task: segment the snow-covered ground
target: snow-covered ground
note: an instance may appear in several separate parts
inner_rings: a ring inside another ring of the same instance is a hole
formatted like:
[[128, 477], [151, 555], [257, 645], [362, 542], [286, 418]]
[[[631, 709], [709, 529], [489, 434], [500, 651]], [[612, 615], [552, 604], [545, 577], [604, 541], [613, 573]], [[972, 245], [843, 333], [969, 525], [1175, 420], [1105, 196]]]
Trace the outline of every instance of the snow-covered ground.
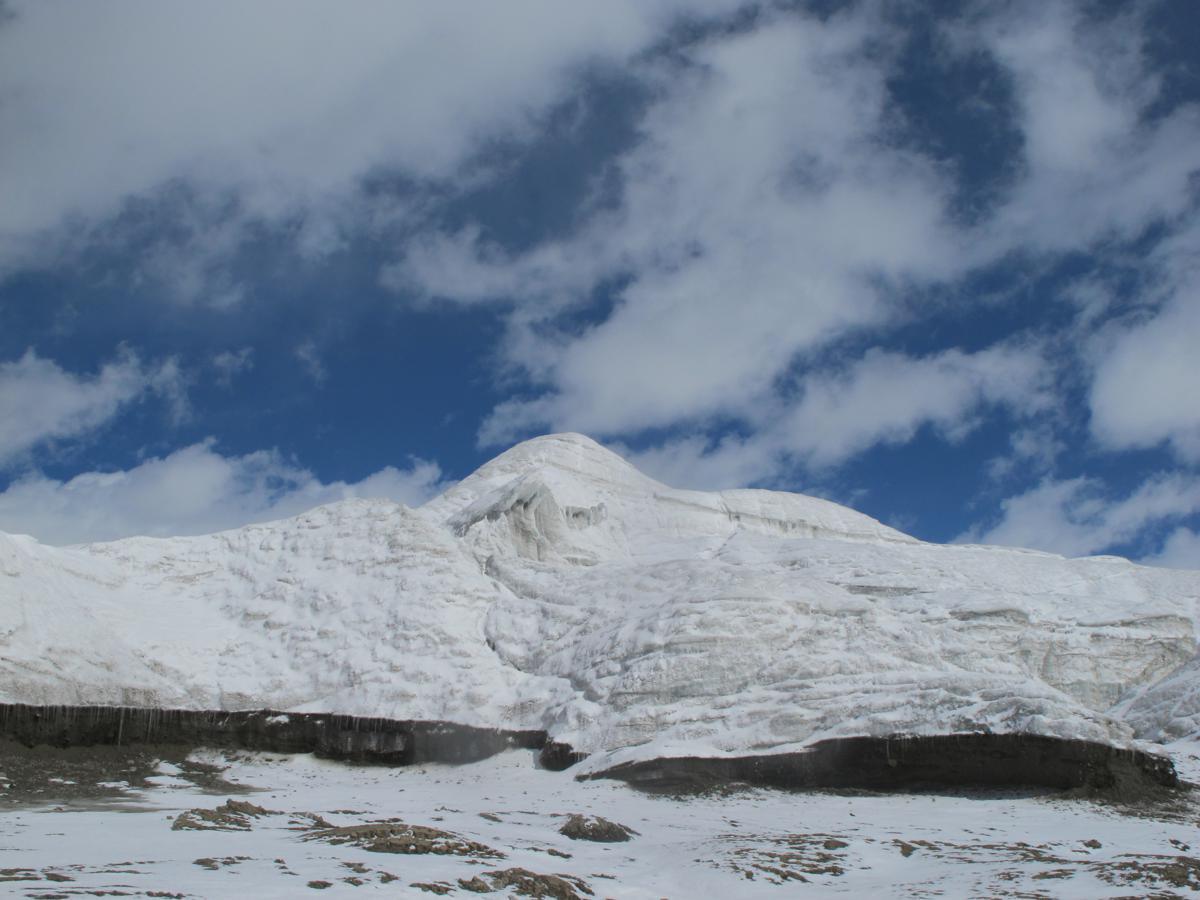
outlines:
[[666, 488], [583, 436], [555, 435], [517, 445], [421, 509], [362, 499], [319, 508], [296, 518], [195, 538], [127, 540], [72, 548], [49, 548], [27, 538], [0, 535], [0, 701], [323, 711], [541, 730], [592, 755], [584, 767], [662, 755], [778, 752], [833, 736], [1016, 730], [1110, 742], [1174, 739], [1200, 733], [1200, 668], [1195, 664], [1200, 613], [1200, 573], [1150, 569], [1117, 558], [1068, 559], [1028, 550], [925, 544], [837, 504], [800, 495], [750, 490], [703, 493]]
[[[475, 891], [501, 885], [494, 896], [522, 896], [513, 869], [543, 877], [523, 883], [573, 891], [542, 896], [657, 898], [820, 896], [881, 897], [1080, 897], [1178, 896], [1200, 890], [1199, 810], [1194, 802], [1131, 810], [1074, 799], [995, 794], [790, 793], [754, 790], [680, 798], [645, 795], [612, 781], [577, 782], [569, 774], [538, 770], [529, 752], [512, 752], [464, 767], [364, 768], [295, 757], [193, 755], [192, 760], [144, 761], [147, 779], [116, 755], [99, 764], [70, 766], [70, 752], [31, 768], [5, 756], [3, 783], [18, 782], [0, 793], [0, 891], [27, 897], [70, 897], [101, 892], [164, 897], [296, 897], [319, 891], [318, 896], [473, 896]], [[602, 817], [638, 832], [626, 843], [595, 843], [559, 834], [570, 813]], [[370, 849], [359, 843], [334, 843], [375, 822], [367, 834], [415, 835], [413, 840]], [[261, 808], [262, 814], [214, 814], [215, 822], [187, 809], [224, 810], [227, 799]], [[1200, 762], [1194, 745], [1176, 750], [1182, 771]], [[196, 760], [225, 770], [199, 772]], [[200, 829], [173, 827], [181, 817]], [[86, 782], [104, 780], [103, 791]]]

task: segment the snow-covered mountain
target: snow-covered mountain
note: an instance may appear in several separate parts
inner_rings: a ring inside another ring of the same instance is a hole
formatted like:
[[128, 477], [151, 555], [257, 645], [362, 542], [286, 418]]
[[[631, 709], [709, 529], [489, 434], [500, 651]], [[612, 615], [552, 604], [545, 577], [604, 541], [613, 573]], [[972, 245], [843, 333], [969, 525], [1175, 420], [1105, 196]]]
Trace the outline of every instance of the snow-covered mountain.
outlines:
[[56, 549], [22, 536], [0, 535], [0, 701], [237, 709], [267, 707], [539, 729], [605, 761], [677, 754], [777, 752], [834, 736], [1015, 730], [1113, 743], [1176, 738], [1200, 732], [1200, 573], [1146, 568], [1115, 558], [1068, 559], [1028, 550], [925, 544], [840, 505], [801, 495], [753, 490], [706, 493], [668, 489], [586, 437], [565, 433], [519, 444], [419, 510], [384, 501], [355, 500], [321, 507], [298, 517], [202, 537], [128, 540]]

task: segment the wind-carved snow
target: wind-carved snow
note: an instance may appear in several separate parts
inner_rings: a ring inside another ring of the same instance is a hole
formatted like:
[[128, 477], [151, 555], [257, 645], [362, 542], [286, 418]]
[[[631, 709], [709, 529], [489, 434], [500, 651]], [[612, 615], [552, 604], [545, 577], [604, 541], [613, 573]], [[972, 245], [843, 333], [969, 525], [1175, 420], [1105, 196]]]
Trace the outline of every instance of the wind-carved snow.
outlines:
[[385, 501], [347, 501], [291, 519], [198, 538], [128, 540], [66, 549], [46, 548], [27, 538], [0, 536], [0, 697], [12, 701], [302, 710], [445, 720], [510, 728], [546, 728], [552, 737], [595, 755], [591, 765], [669, 754], [778, 752], [834, 736], [1018, 730], [1124, 744], [1135, 736], [1170, 739], [1200, 727], [1200, 668], [1195, 663], [1200, 573], [1143, 568], [1115, 558], [1069, 560], [1035, 551], [925, 544], [852, 510], [808, 496], [753, 490], [706, 493], [668, 489], [582, 435], [555, 435], [517, 445], [418, 511]]

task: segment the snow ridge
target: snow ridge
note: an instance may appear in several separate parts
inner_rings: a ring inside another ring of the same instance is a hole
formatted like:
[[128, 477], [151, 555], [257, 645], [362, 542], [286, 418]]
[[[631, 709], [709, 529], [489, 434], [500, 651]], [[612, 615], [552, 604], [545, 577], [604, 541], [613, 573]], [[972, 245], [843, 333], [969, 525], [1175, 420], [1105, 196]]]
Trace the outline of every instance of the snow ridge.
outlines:
[[295, 518], [197, 538], [135, 539], [69, 548], [45, 547], [28, 538], [0, 534], [0, 701], [316, 711], [548, 731], [551, 737], [597, 755], [595, 765], [666, 755], [780, 752], [838, 736], [1016, 730], [1123, 745], [1136, 738], [1169, 739], [1200, 731], [1200, 667], [1196, 664], [1200, 573], [1143, 568], [1113, 557], [1071, 560], [1032, 551], [926, 544], [838, 504], [800, 495], [754, 490], [707, 493], [669, 489], [583, 435], [564, 434], [519, 443], [419, 510], [385, 501], [353, 500], [316, 509]]

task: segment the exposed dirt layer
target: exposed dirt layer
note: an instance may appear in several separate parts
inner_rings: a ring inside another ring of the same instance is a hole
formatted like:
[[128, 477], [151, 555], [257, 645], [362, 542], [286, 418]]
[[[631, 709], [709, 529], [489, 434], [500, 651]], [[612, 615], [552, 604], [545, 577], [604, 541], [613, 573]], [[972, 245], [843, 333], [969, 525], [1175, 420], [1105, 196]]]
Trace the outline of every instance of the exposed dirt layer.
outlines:
[[76, 808], [119, 808], [136, 800], [140, 792], [152, 787], [162, 779], [163, 766], [167, 766], [176, 778], [202, 793], [226, 796], [253, 792], [252, 788], [225, 780], [222, 768], [188, 756], [193, 748], [178, 745], [122, 746], [28, 747], [10, 740], [0, 739], [0, 810], [50, 804]]
[[0, 736], [30, 747], [41, 745], [61, 748], [79, 746], [175, 745], [284, 753], [314, 753], [319, 756], [355, 762], [407, 765], [429, 762], [461, 763], [479, 761], [507, 749], [541, 749], [547, 740], [544, 732], [487, 729], [438, 721], [416, 721], [311, 713], [281, 713], [273, 710], [219, 711], [100, 706], [41, 706], [21, 704], [0, 704]]
[[[798, 753], [715, 758], [675, 757], [623, 764], [587, 776], [617, 778], [642, 789], [675, 792], [742, 784], [791, 789], [864, 788], [874, 790], [905, 790], [923, 787], [1030, 787], [1054, 790], [1078, 789], [1117, 797], [1139, 798], [1149, 791], [1175, 788], [1179, 781], [1169, 758], [1092, 742], [1026, 734], [976, 733], [913, 737], [859, 737], [822, 741]], [[410, 721], [310, 713], [282, 713], [270, 710], [228, 712], [107, 707], [0, 704], [0, 736], [29, 747], [176, 747], [183, 750], [200, 747], [285, 753], [312, 752], [325, 758], [399, 766], [437, 762], [460, 763], [480, 761], [507, 749], [540, 750], [543, 767], [557, 771], [583, 758], [566, 745], [549, 741], [545, 732], [485, 729], [439, 721]]]
[[718, 758], [686, 757], [656, 759], [619, 765], [590, 776], [619, 779], [644, 790], [671, 792], [706, 790], [738, 783], [786, 789], [860, 788], [874, 790], [958, 787], [1029, 787], [1056, 790], [1078, 789], [1127, 798], [1140, 798], [1148, 792], [1174, 788], [1179, 784], [1171, 759], [1135, 750], [1121, 749], [1098, 743], [1025, 734], [964, 734], [914, 737], [861, 737], [823, 741], [800, 753]]

